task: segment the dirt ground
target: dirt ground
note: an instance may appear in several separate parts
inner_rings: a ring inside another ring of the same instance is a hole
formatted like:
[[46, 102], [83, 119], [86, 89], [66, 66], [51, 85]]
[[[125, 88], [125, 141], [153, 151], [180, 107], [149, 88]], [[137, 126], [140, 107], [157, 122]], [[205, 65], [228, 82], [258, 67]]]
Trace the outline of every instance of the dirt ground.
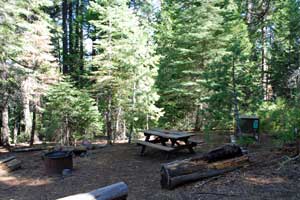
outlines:
[[[74, 170], [71, 176], [66, 177], [58, 176], [48, 176], [45, 172], [41, 151], [22, 153], [1, 153], [0, 157], [12, 154], [22, 161], [22, 168], [7, 175], [0, 177], [0, 200], [43, 200], [54, 199], [74, 194], [91, 191], [91, 190], [121, 181], [127, 182], [129, 189], [128, 200], [163, 200], [232, 199], [300, 199], [300, 164], [296, 162], [291, 162], [278, 170], [279, 165], [277, 159], [283, 156], [283, 153], [263, 143], [249, 148], [249, 152], [251, 163], [249, 167], [231, 172], [225, 175], [205, 180], [192, 183], [182, 186], [170, 191], [161, 189], [160, 184], [160, 167], [162, 163], [170, 162], [174, 160], [187, 158], [192, 155], [184, 151], [174, 154], [168, 161], [164, 153], [154, 150], [148, 149], [146, 154], [143, 158], [139, 154], [141, 148], [133, 144], [116, 144], [97, 150], [91, 151], [87, 157], [75, 157], [73, 161], [74, 163]], [[229, 140], [228, 136], [220, 136], [216, 141], [208, 139], [206, 144], [198, 146], [196, 149], [198, 155]]]

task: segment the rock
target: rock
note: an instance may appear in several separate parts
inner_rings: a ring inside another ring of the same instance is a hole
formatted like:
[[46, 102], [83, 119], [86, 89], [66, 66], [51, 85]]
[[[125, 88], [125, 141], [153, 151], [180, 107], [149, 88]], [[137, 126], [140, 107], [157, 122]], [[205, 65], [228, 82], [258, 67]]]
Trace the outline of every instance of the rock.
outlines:
[[64, 169], [62, 172], [62, 174], [65, 178], [67, 176], [71, 176], [72, 174], [72, 170], [70, 169]]

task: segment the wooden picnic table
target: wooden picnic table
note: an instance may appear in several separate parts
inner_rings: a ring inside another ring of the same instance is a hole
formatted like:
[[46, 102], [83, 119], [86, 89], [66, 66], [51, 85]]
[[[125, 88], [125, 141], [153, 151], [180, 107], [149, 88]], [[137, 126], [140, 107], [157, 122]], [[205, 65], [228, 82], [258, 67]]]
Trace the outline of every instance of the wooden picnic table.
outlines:
[[[156, 129], [152, 130], [146, 130], [144, 131], [145, 139], [144, 141], [139, 140], [137, 143], [142, 146], [141, 155], [144, 155], [147, 146], [153, 148], [168, 152], [168, 153], [176, 151], [183, 149], [188, 149], [190, 153], [194, 153], [193, 146], [194, 148], [197, 144], [198, 143], [189, 140], [192, 136], [196, 135], [195, 134], [184, 132]], [[151, 140], [151, 136], [155, 138]]]

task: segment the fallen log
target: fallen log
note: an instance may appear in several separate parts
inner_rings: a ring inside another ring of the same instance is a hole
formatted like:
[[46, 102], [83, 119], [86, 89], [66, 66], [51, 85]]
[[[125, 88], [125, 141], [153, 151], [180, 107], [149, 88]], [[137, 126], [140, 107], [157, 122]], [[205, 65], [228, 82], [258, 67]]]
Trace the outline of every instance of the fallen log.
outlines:
[[[242, 156], [236, 145], [228, 145], [214, 150], [202, 156], [194, 158], [182, 160], [183, 161], [176, 161], [162, 165], [161, 172], [161, 188], [172, 189], [177, 186], [185, 183], [203, 179], [223, 174], [232, 171], [241, 167], [248, 163], [250, 157], [246, 156]], [[223, 159], [228, 157], [230, 159]], [[214, 161], [218, 159], [221, 161]], [[232, 146], [232, 148], [227, 146]], [[216, 153], [217, 155], [213, 154]], [[233, 156], [236, 155], [236, 157]]]
[[15, 159], [15, 156], [11, 156], [4, 158], [0, 158], [0, 164], [7, 162], [11, 160]]
[[25, 147], [27, 148], [17, 148], [12, 150], [12, 152], [18, 153], [21, 152], [25, 152], [40, 151], [45, 150], [45, 148], [33, 147], [27, 147], [29, 148]]
[[56, 200], [126, 200], [126, 199], [128, 195], [128, 187], [124, 182], [120, 182], [115, 184], [100, 188], [87, 193], [84, 193], [70, 196], [58, 199]]
[[242, 150], [238, 145], [233, 144], [229, 144], [215, 149], [205, 154], [202, 159], [207, 161], [208, 162], [213, 162], [236, 157], [241, 156], [243, 155]]
[[7, 171], [8, 172], [16, 170], [20, 168], [21, 166], [21, 161], [16, 159], [13, 159], [9, 161], [4, 163], [0, 164], [0, 169], [3, 170]]

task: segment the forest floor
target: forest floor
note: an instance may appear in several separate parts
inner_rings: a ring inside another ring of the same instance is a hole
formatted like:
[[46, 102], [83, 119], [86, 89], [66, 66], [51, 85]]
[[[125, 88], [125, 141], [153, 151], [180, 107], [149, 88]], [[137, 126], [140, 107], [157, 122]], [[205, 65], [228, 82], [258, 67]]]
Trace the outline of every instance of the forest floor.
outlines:
[[[190, 157], [191, 155], [183, 151], [173, 155], [168, 161], [164, 153], [153, 150], [148, 150], [146, 155], [142, 158], [139, 154], [141, 148], [133, 144], [115, 144], [92, 152], [86, 157], [78, 157], [74, 158], [74, 170], [71, 176], [66, 177], [58, 176], [47, 176], [44, 167], [41, 157], [43, 152], [12, 153], [19, 159], [22, 160], [22, 169], [13, 172], [8, 175], [0, 177], [0, 200], [45, 200], [54, 199], [70, 195], [89, 191], [121, 181], [127, 183], [129, 187], [129, 200], [172, 200], [225, 199], [300, 199], [300, 164], [296, 162], [290, 162], [278, 171], [278, 162], [271, 162], [285, 155], [282, 151], [272, 146], [269, 140], [267, 144], [263, 142], [249, 148], [249, 152], [251, 163], [249, 167], [231, 172], [218, 177], [192, 183], [182, 186], [170, 191], [161, 189], [160, 186], [160, 168], [161, 164], [175, 160]], [[209, 142], [199, 146], [195, 149], [198, 155], [212, 148], [229, 141], [227, 136], [218, 135], [214, 139], [206, 140]], [[7, 154], [13, 154], [1, 152], [0, 155]]]

